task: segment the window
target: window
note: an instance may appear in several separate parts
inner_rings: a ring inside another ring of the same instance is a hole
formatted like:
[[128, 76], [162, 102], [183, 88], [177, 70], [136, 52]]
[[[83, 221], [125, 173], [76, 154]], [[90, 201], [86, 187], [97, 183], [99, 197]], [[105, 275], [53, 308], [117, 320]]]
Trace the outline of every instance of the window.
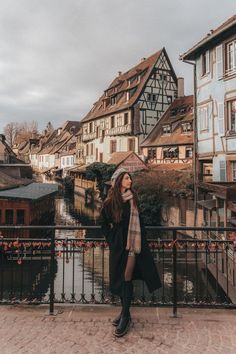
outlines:
[[226, 162], [222, 160], [219, 164], [220, 164], [220, 182], [225, 182], [226, 180]]
[[163, 151], [163, 156], [164, 160], [166, 158], [178, 158], [179, 154], [179, 150], [178, 147], [173, 147], [169, 148], [164, 148]]
[[91, 121], [89, 124], [89, 133], [92, 133], [92, 130], [93, 126]]
[[192, 128], [191, 123], [183, 123], [182, 126], [182, 132], [185, 133], [192, 131]]
[[236, 182], [236, 161], [234, 161], [231, 163], [232, 169], [232, 181]]
[[89, 154], [89, 144], [87, 144], [86, 147], [86, 156], [90, 155]]
[[11, 209], [7, 209], [5, 212], [5, 223], [8, 225], [12, 225], [13, 223], [13, 210]]
[[128, 114], [129, 113], [125, 113], [124, 116], [124, 125], [127, 125], [129, 123]]
[[186, 154], [186, 158], [192, 158], [193, 156], [193, 152], [192, 148], [186, 148], [186, 152], [185, 150]]
[[96, 129], [96, 138], [100, 137], [99, 136], [99, 126], [97, 126]]
[[128, 151], [135, 151], [135, 139], [128, 139]]
[[148, 159], [155, 159], [156, 157], [156, 148], [148, 148]]
[[66, 164], [68, 167], [69, 163], [69, 157], [67, 157], [66, 160]]
[[103, 143], [104, 141], [105, 134], [105, 130], [103, 130], [105, 129], [101, 130], [101, 134], [100, 143]]
[[226, 72], [231, 72], [236, 71], [236, 40], [234, 40], [226, 45]]
[[152, 101], [153, 102], [157, 100], [157, 94], [149, 93], [147, 95], [147, 99], [148, 101]]
[[24, 225], [25, 223], [25, 210], [21, 209], [18, 209], [17, 212], [17, 219], [16, 223], [19, 225]]
[[116, 96], [112, 96], [111, 99], [111, 105], [115, 105], [116, 103]]
[[167, 75], [163, 74], [160, 74], [160, 80], [165, 81], [167, 81]]
[[111, 116], [110, 121], [110, 128], [114, 128], [115, 126], [115, 116]]
[[90, 150], [92, 156], [93, 154], [93, 150], [94, 144], [92, 142], [90, 145]]
[[172, 103], [172, 96], [167, 96], [167, 103], [170, 104]]
[[120, 114], [117, 118], [117, 126], [122, 126], [122, 117]]
[[171, 133], [171, 129], [170, 125], [164, 125], [162, 128], [163, 135], [164, 134], [170, 134]]
[[111, 140], [110, 143], [110, 152], [111, 154], [115, 152], [116, 152], [116, 140]]
[[209, 60], [210, 56], [209, 55], [209, 51], [207, 51], [203, 53], [202, 56], [202, 76], [206, 75], [209, 71]]
[[228, 104], [228, 118], [229, 130], [233, 132], [236, 132], [236, 99], [232, 101], [229, 101]]
[[200, 126], [201, 131], [202, 130], [207, 130], [209, 125], [208, 119], [209, 113], [209, 108], [208, 106], [204, 106], [199, 109]]

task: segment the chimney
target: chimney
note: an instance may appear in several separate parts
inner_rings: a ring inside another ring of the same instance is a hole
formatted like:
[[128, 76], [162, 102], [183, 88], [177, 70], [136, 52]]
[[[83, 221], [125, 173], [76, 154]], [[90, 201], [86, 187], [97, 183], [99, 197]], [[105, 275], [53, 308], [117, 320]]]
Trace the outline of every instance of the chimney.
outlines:
[[6, 135], [0, 134], [0, 142], [3, 142], [4, 143], [6, 139], [5, 136]]
[[141, 62], [144, 62], [146, 59], [144, 56], [141, 60]]
[[184, 97], [184, 78], [180, 77], [177, 79], [178, 91], [178, 98], [183, 97]]
[[121, 71], [118, 71], [118, 76], [119, 76], [123, 73]]

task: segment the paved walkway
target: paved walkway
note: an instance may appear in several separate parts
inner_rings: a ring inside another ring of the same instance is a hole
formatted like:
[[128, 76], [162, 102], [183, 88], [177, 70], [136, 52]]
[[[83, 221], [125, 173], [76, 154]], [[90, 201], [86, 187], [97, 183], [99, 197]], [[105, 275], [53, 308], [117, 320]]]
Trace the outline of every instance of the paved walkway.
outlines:
[[236, 353], [236, 310], [179, 309], [182, 318], [170, 318], [171, 309], [163, 308], [132, 308], [133, 323], [129, 333], [124, 338], [115, 338], [113, 334], [114, 328], [111, 324], [111, 320], [119, 312], [117, 307], [97, 305], [73, 306], [58, 307], [58, 313], [55, 317], [47, 315], [47, 307], [41, 306], [30, 307], [1, 305], [0, 310], [0, 354], [74, 354], [131, 353], [140, 354], [168, 353], [172, 354], [179, 353], [203, 354], [224, 353]]

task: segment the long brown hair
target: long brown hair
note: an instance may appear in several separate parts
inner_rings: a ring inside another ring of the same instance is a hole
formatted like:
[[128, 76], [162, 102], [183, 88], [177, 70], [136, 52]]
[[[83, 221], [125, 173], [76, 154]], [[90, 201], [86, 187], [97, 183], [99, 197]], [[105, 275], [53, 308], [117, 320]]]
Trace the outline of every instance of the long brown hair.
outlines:
[[[112, 216], [114, 220], [115, 223], [119, 223], [121, 221], [122, 217], [122, 211], [123, 201], [121, 191], [121, 187], [122, 179], [126, 173], [130, 174], [127, 172], [122, 172], [117, 178], [113, 187], [111, 187], [108, 193], [108, 195], [106, 199], [103, 204], [103, 207], [106, 207], [108, 204], [111, 208]], [[133, 194], [134, 205], [137, 206], [137, 197], [135, 192], [134, 192], [131, 187], [130, 189]], [[131, 176], [129, 175], [131, 179], [132, 180]]]

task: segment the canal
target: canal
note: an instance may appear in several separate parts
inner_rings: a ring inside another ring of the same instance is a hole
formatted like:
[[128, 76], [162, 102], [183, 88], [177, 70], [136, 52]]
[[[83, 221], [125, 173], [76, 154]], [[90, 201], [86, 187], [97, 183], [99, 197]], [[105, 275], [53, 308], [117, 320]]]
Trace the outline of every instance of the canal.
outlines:
[[[103, 295], [107, 300], [110, 295], [108, 290], [109, 268], [108, 270], [109, 255], [109, 251], [97, 248], [88, 250], [83, 254], [78, 252], [75, 254], [68, 252], [66, 259], [61, 256], [57, 257], [55, 264], [55, 297], [58, 301], [65, 299], [69, 301], [82, 301], [84, 295], [86, 300], [91, 300], [91, 294], [94, 294], [95, 300], [99, 302]], [[50, 264], [49, 260], [23, 261], [21, 265], [14, 261], [10, 261], [2, 264], [0, 276], [1, 298], [7, 300], [10, 293], [12, 297], [16, 297], [36, 299], [40, 298], [47, 301], [49, 297], [50, 271]], [[217, 285], [215, 280], [204, 266], [199, 256], [196, 261], [193, 254], [189, 253], [187, 257], [183, 254], [179, 254], [178, 258], [177, 277], [178, 301], [183, 302], [193, 302], [197, 299], [202, 298], [206, 298], [212, 301], [220, 300], [220, 302], [224, 302], [228, 300], [223, 290]], [[56, 199], [56, 204], [55, 225], [62, 225], [78, 226], [82, 225], [99, 225], [99, 205], [85, 205], [83, 196], [64, 194]], [[152, 294], [152, 300], [167, 303], [171, 302], [173, 290], [172, 285], [172, 254], [167, 252], [164, 256], [160, 252], [153, 255], [162, 279], [163, 285], [162, 289]], [[56, 230], [56, 238], [95, 238], [103, 236], [96, 231], [72, 230]], [[137, 302], [141, 299], [150, 300], [151, 297], [142, 281], [135, 281], [135, 298]], [[152, 233], [152, 237], [160, 238], [164, 235], [156, 235]]]

